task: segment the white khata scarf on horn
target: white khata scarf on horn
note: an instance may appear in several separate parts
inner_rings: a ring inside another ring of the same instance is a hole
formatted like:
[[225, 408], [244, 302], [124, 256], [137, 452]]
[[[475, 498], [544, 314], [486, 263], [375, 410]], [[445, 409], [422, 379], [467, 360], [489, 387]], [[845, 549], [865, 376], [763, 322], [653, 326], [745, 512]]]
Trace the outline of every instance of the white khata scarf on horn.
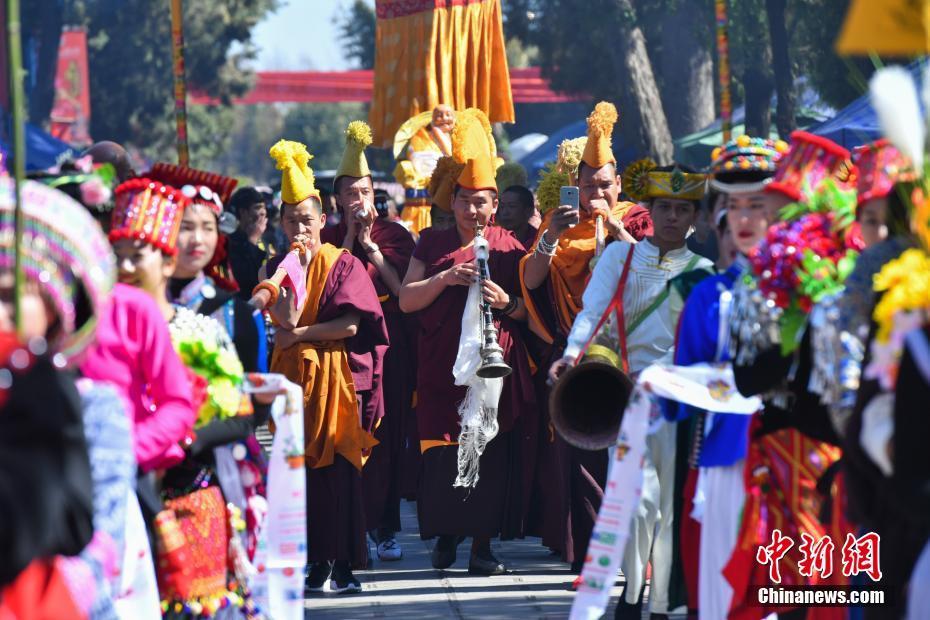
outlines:
[[461, 333], [457, 357], [453, 366], [455, 385], [467, 387], [466, 395], [458, 409], [461, 430], [458, 440], [458, 474], [453, 486], [472, 488], [477, 484], [479, 477], [479, 460], [487, 445], [498, 433], [497, 411], [503, 384], [503, 378], [482, 379], [475, 374], [481, 364], [481, 350], [483, 339], [481, 324], [481, 292], [478, 281], [470, 284], [462, 322]]

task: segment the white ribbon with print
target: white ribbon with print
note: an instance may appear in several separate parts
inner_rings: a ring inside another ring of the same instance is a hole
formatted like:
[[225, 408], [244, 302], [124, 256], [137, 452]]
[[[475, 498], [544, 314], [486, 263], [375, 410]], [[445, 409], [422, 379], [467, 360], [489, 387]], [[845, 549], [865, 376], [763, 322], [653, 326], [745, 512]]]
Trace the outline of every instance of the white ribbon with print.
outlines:
[[264, 526], [259, 533], [254, 563], [258, 571], [252, 583], [252, 593], [256, 602], [267, 616], [276, 620], [301, 620], [304, 616], [303, 598], [304, 572], [307, 561], [306, 509], [306, 472], [303, 459], [304, 447], [303, 390], [279, 374], [251, 374], [243, 389], [249, 393], [277, 394], [270, 411], [275, 424], [275, 433], [268, 465], [267, 497], [268, 511]]
[[758, 397], [746, 398], [738, 393], [731, 364], [700, 364], [687, 367], [660, 365], [649, 366], [640, 374], [623, 416], [617, 442], [611, 454], [612, 460], [604, 496], [588, 549], [579, 587], [570, 614], [571, 620], [593, 620], [602, 617], [607, 606], [629, 535], [632, 518], [637, 509], [642, 492], [643, 466], [646, 448], [646, 436], [662, 424], [662, 417], [656, 418], [652, 401], [654, 397], [666, 398], [717, 413], [754, 414], [763, 404]]

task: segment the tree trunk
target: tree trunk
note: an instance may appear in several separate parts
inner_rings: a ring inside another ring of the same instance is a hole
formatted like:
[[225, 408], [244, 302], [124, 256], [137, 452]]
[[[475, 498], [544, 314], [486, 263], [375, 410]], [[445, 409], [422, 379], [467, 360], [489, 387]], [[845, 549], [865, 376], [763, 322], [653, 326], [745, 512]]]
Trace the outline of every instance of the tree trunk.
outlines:
[[620, 10], [625, 17], [621, 22], [616, 53], [621, 54], [619, 65], [625, 68], [627, 83], [618, 85], [621, 89], [621, 127], [624, 127], [623, 118], [627, 120], [625, 133], [632, 132], [639, 152], [648, 155], [661, 165], [672, 164], [674, 148], [662, 102], [646, 47], [645, 35], [635, 20], [635, 14], [630, 0], [617, 0]]
[[770, 132], [771, 122], [771, 99], [773, 86], [771, 77], [758, 67], [748, 67], [743, 76], [743, 83], [745, 91], [745, 133], [750, 136], [767, 138]]
[[777, 97], [776, 120], [776, 126], [781, 137], [787, 139], [790, 134], [796, 127], [796, 110], [793, 73], [789, 55], [788, 38], [785, 16], [786, 6], [786, 0], [766, 0], [766, 7], [772, 51], [773, 67]]
[[713, 15], [705, 9], [707, 4], [699, 0], [683, 0], [674, 11], [666, 15], [661, 24], [662, 34], [661, 74], [663, 83], [662, 96], [672, 137], [679, 137], [693, 133], [709, 125], [715, 118], [714, 93], [713, 46], [706, 30], [713, 22]]

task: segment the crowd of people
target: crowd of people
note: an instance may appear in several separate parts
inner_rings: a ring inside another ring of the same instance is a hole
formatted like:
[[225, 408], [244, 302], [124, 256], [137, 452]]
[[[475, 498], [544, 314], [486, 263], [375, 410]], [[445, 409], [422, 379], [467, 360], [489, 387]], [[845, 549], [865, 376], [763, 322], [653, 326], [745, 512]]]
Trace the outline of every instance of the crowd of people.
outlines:
[[[466, 539], [468, 573], [489, 576], [507, 572], [490, 541], [536, 537], [580, 577], [617, 455], [565, 440], [553, 424], [551, 392], [595, 347], [633, 382], [649, 366], [729, 365], [740, 393], [764, 403], [754, 416], [729, 412], [724, 393], [715, 412], [657, 398], [657, 424], [646, 440], [642, 488], [621, 562], [625, 586], [615, 617], [641, 618], [647, 580], [650, 618], [660, 620], [679, 608], [696, 618], [839, 618], [854, 611], [791, 605], [757, 606], [753, 588], [764, 585], [860, 585], [877, 572], [890, 604], [864, 608], [865, 617], [918, 618], [927, 607], [915, 585], [930, 572], [926, 408], [930, 382], [930, 195], [921, 162], [885, 140], [849, 151], [803, 131], [784, 141], [742, 135], [715, 150], [706, 172], [642, 160], [621, 169], [611, 147], [618, 110], [603, 101], [589, 115], [587, 136], [566, 141], [534, 191], [522, 184], [499, 186], [497, 147], [483, 112], [440, 107], [407, 123], [407, 147], [395, 153], [408, 204], [400, 205], [374, 184], [365, 154], [372, 132], [361, 120], [347, 126], [345, 151], [332, 188], [317, 188], [306, 144], [281, 139], [268, 152], [281, 174], [280, 201], [268, 187], [243, 187], [219, 174], [162, 163], [139, 175], [120, 145], [99, 142], [82, 157], [36, 175], [22, 187], [24, 283], [14, 279], [13, 182], [1, 176], [0, 353], [0, 499], [0, 617], [262, 617], [250, 591], [251, 566], [264, 533], [266, 454], [255, 433], [268, 425], [274, 395], [249, 389], [254, 376], [278, 373], [303, 390], [307, 513], [306, 592], [359, 593], [356, 571], [402, 558], [400, 501], [416, 500], [419, 536], [432, 541], [432, 567], [449, 570]], [[804, 570], [808, 541], [824, 541], [818, 571]], [[508, 371], [503, 377], [480, 372], [492, 348]], [[776, 558], [763, 555], [776, 533], [795, 541]], [[872, 535], [881, 536], [860, 571], [845, 571], [849, 554], [866, 557]], [[14, 329], [14, 290], [22, 329]]]

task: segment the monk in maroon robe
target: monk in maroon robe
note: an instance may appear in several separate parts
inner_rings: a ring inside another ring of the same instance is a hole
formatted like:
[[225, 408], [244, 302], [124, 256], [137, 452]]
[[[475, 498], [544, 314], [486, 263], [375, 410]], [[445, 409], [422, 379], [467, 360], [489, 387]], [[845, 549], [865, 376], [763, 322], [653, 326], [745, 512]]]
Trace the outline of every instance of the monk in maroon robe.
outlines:
[[404, 226], [375, 215], [374, 192], [371, 176], [357, 177], [342, 175], [335, 180], [334, 191], [337, 205], [342, 211], [342, 219], [337, 226], [324, 229], [321, 234], [322, 241], [347, 249], [364, 265], [377, 293], [384, 315], [391, 344], [384, 358], [383, 384], [384, 416], [373, 434], [379, 442], [362, 472], [367, 528], [376, 539], [378, 557], [382, 560], [400, 560], [403, 552], [395, 539], [395, 533], [401, 530], [400, 515], [401, 485], [404, 473], [408, 427], [410, 423], [415, 376], [415, 354], [410, 338], [412, 318], [400, 312], [397, 296], [415, 246], [414, 238]]
[[[372, 436], [383, 414], [381, 382], [383, 357], [390, 341], [377, 294], [364, 265], [348, 251], [320, 242], [320, 231], [326, 220], [316, 193], [295, 205], [282, 205], [282, 227], [291, 242], [301, 243], [308, 249], [302, 260], [307, 276], [307, 300], [301, 310], [284, 291], [270, 311], [279, 325], [271, 368], [304, 388], [306, 461], [307, 473], [309, 573], [306, 586], [313, 591], [320, 591], [331, 574], [330, 590], [338, 592], [360, 591], [361, 586], [352, 574], [352, 568], [364, 568], [367, 562], [366, 529], [361, 470], [377, 440]], [[269, 262], [268, 271], [274, 272], [280, 257]]]
[[483, 228], [489, 247], [489, 271], [492, 282], [486, 282], [482, 294], [494, 310], [496, 327], [505, 362], [514, 370], [504, 381], [497, 414], [500, 431], [480, 458], [480, 476], [476, 486], [469, 490], [452, 487], [457, 475], [457, 455], [460, 430], [458, 409], [467, 388], [455, 385], [452, 369], [458, 353], [463, 315], [470, 285], [477, 277], [473, 244], [477, 225], [489, 220], [498, 202], [495, 189], [473, 190], [457, 186], [453, 203], [456, 226], [450, 230], [423, 230], [400, 293], [400, 307], [406, 312], [419, 312], [419, 363], [417, 381], [417, 418], [423, 461], [418, 506], [421, 539], [439, 538], [431, 554], [434, 568], [447, 568], [454, 563], [457, 544], [465, 537], [473, 537], [469, 572], [486, 575], [503, 573], [506, 568], [490, 553], [490, 538], [523, 537], [527, 491], [535, 458], [537, 416], [530, 364], [518, 324], [527, 320], [516, 271], [525, 249], [510, 232], [498, 227]]
[[495, 216], [496, 224], [507, 230], [511, 231], [525, 249], [529, 251], [533, 247], [539, 230], [531, 221], [536, 213], [535, 199], [532, 192], [526, 187], [519, 185], [512, 185], [504, 190], [501, 194], [499, 208]]
[[[546, 212], [531, 253], [522, 261], [520, 273], [533, 331], [539, 335], [544, 345], [538, 353], [538, 363], [544, 370], [560, 358], [576, 315], [581, 309], [581, 299], [591, 273], [590, 263], [595, 254], [596, 215], [603, 216], [607, 244], [616, 240], [637, 242], [652, 234], [652, 223], [648, 210], [639, 205], [619, 200], [621, 181], [615, 162], [608, 162], [596, 167], [582, 162], [578, 174], [580, 208], [564, 205]], [[607, 451], [585, 451], [569, 446], [549, 425], [547, 372], [543, 371], [536, 374], [538, 398], [545, 423], [544, 432], [540, 434], [539, 463], [532, 499], [530, 533], [541, 537], [544, 545], [560, 552], [564, 561], [571, 563], [574, 571], [580, 573], [602, 498], [607, 475]], [[540, 250], [540, 241], [556, 244], [551, 255]]]

